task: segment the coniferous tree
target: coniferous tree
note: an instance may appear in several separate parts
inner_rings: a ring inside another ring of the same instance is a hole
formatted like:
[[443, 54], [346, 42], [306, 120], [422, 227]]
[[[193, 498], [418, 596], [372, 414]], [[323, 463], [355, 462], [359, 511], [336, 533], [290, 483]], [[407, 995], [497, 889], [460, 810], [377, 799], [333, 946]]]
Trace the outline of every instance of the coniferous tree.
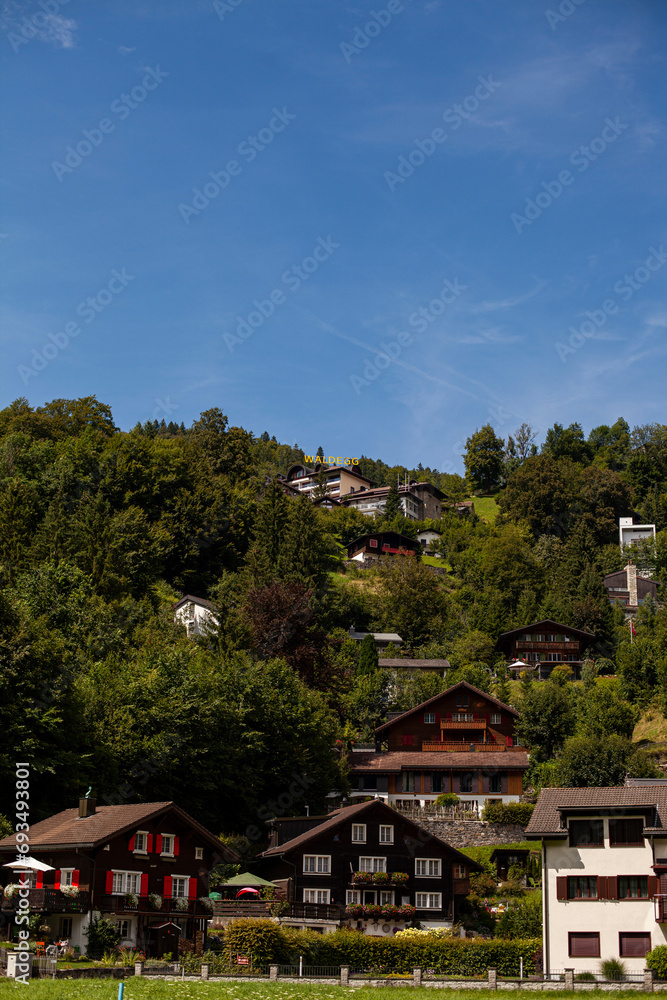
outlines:
[[258, 507], [253, 533], [253, 540], [248, 555], [248, 564], [255, 586], [266, 586], [278, 579], [279, 573], [278, 566], [285, 532], [289, 515], [289, 503], [281, 486], [276, 482], [272, 482], [267, 489]]
[[379, 660], [377, 648], [373, 635], [371, 633], [367, 633], [361, 643], [357, 672], [359, 675], [372, 674], [378, 669]]
[[383, 508], [383, 519], [386, 523], [390, 523], [398, 516], [402, 514], [402, 506], [397, 482], [392, 482], [389, 489]]

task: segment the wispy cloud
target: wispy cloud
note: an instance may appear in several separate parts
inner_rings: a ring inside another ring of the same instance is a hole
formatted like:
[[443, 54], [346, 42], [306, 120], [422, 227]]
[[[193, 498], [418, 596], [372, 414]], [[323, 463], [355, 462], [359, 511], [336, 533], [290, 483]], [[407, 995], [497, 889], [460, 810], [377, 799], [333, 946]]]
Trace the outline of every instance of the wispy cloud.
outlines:
[[129, 47], [120, 45], [117, 50], [120, 54], [124, 55], [129, 54], [136, 51], [136, 47]]

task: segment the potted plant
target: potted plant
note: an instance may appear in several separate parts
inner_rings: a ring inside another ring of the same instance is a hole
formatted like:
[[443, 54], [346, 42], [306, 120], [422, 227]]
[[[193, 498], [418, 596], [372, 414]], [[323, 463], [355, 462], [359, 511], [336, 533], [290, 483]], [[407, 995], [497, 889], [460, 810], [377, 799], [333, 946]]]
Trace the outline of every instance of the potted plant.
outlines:
[[393, 872], [390, 877], [391, 882], [397, 885], [403, 885], [407, 884], [409, 878], [409, 874], [405, 872]]
[[370, 904], [363, 907], [364, 911], [364, 916], [368, 918], [376, 920], [379, 919], [382, 913], [382, 907], [376, 904]]
[[378, 871], [373, 873], [372, 880], [374, 884], [386, 884], [390, 882], [390, 877], [388, 873], [382, 871]]
[[174, 904], [174, 908], [180, 911], [187, 911], [189, 901], [187, 897], [183, 896], [175, 897]]
[[371, 872], [364, 872], [358, 871], [352, 874], [352, 880], [353, 884], [367, 884], [372, 882], [373, 876]]
[[75, 897], [79, 895], [80, 890], [78, 885], [68, 884], [70, 885], [61, 885], [60, 890], [63, 895], [71, 898]]
[[398, 907], [398, 917], [401, 919], [412, 919], [416, 912], [416, 908], [409, 904], [405, 904]]
[[148, 896], [151, 907], [155, 910], [159, 910], [162, 906], [162, 896], [156, 893], [152, 893]]
[[364, 914], [364, 907], [358, 903], [347, 905], [345, 911], [345, 916], [355, 919], [361, 918]]
[[137, 894], [133, 892], [127, 892], [124, 897], [124, 902], [127, 907], [133, 908], [138, 906], [139, 898]]
[[199, 903], [210, 912], [212, 912], [214, 908], [214, 900], [207, 897], [199, 897]]
[[4, 896], [10, 901], [22, 887], [23, 888], [22, 884], [18, 883], [9, 883], [4, 890]]

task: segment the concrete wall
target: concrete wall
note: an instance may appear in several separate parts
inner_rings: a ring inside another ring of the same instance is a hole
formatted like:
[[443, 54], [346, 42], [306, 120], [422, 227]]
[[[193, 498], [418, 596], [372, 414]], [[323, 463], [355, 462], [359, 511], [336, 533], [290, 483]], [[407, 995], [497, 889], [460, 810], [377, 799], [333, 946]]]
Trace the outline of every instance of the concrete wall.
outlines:
[[525, 840], [525, 827], [518, 824], [506, 824], [488, 823], [476, 820], [444, 820], [427, 818], [423, 819], [414, 818], [414, 822], [431, 834], [439, 838], [455, 848], [491, 844], [506, 844], [519, 842]]

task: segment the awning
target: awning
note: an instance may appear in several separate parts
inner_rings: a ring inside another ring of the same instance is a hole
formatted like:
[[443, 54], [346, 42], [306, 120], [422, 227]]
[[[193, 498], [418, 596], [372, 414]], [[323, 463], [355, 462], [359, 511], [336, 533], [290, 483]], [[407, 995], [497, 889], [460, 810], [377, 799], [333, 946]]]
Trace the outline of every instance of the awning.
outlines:
[[4, 864], [3, 866], [17, 870], [47, 871], [56, 870], [51, 866], [46, 864], [28, 855], [26, 858]]

